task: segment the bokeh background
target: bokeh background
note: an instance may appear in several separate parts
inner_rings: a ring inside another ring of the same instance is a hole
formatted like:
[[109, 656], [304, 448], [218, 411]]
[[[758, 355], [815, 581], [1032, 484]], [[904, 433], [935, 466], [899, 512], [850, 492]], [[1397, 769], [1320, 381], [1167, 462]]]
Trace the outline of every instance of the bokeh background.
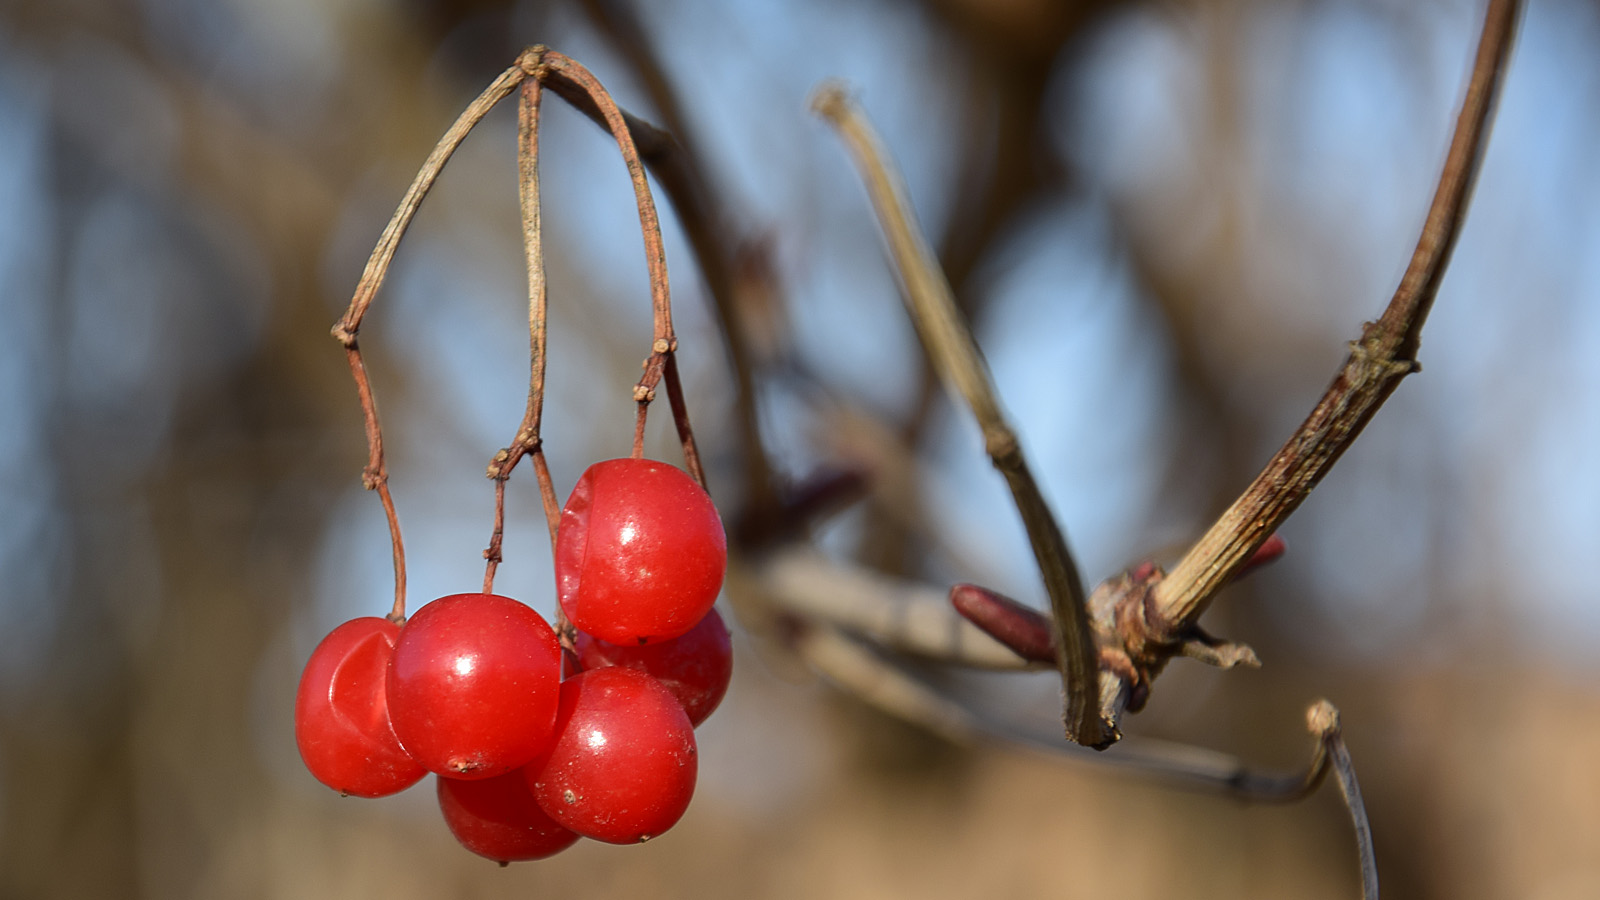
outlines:
[[[1095, 581], [1146, 555], [1168, 560], [1235, 494], [1304, 414], [1404, 269], [1441, 161], [1482, 10], [1459, 0], [1098, 2], [939, 0], [636, 3], [478, 0], [5, 0], [0, 3], [0, 898], [217, 898], [1354, 896], [1358, 881], [1348, 819], [1331, 788], [1296, 806], [1253, 807], [1042, 754], [944, 741], [829, 687], [769, 636], [740, 627], [735, 688], [701, 735], [701, 789], [680, 826], [641, 848], [582, 844], [554, 860], [500, 869], [453, 844], [424, 785], [383, 802], [337, 798], [302, 771], [291, 736], [292, 689], [310, 648], [340, 620], [386, 611], [391, 587], [382, 513], [358, 481], [365, 455], [355, 395], [330, 327], [414, 169], [455, 114], [528, 43], [545, 42], [588, 64], [631, 111], [675, 124], [714, 188], [774, 491], [829, 466], [869, 474], [871, 496], [799, 538], [844, 561], [935, 585], [970, 579], [1039, 602], [1025, 539], [972, 426], [927, 377], [852, 167], [804, 101], [822, 78], [848, 79], [894, 150], [1085, 572]], [[1227, 751], [1263, 768], [1292, 769], [1310, 752], [1301, 713], [1318, 696], [1339, 704], [1369, 804], [1387, 896], [1563, 898], [1600, 896], [1600, 595], [1600, 178], [1600, 8], [1579, 0], [1535, 0], [1527, 13], [1471, 215], [1423, 341], [1422, 364], [1285, 531], [1290, 554], [1220, 599], [1207, 625], [1257, 648], [1266, 668], [1238, 674], [1175, 664], [1129, 731]], [[482, 467], [520, 418], [527, 360], [510, 106], [469, 138], [424, 208], [362, 333], [390, 440], [392, 482], [407, 533], [413, 604], [478, 585], [493, 500]], [[545, 445], [562, 492], [589, 461], [627, 453], [630, 388], [648, 345], [647, 289], [627, 181], [604, 133], [548, 99], [543, 164], [553, 330]], [[671, 212], [664, 213], [686, 380], [714, 491], [732, 519], [760, 494], [707, 284]], [[550, 563], [529, 473], [514, 478], [501, 591], [550, 611]], [[1049, 730], [1058, 691], [1049, 674], [952, 682], [975, 708]], [[651, 427], [652, 452], [676, 460], [663, 414]]]

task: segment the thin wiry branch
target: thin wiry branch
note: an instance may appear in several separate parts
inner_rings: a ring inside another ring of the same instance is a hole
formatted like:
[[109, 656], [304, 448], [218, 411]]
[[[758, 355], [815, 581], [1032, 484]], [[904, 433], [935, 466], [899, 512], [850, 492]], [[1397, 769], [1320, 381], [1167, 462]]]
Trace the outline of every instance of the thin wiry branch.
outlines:
[[526, 76], [519, 65], [506, 70], [462, 112], [428, 156], [376, 244], [346, 312], [332, 328], [332, 335], [344, 346], [358, 394], [370, 456], [363, 473], [363, 486], [379, 494], [390, 532], [394, 571], [395, 595], [389, 619], [403, 623], [406, 609], [406, 564], [400, 525], [390, 490], [381, 429], [376, 402], [357, 339], [362, 320], [387, 274], [396, 248], [438, 175], [465, 137], [500, 100], [509, 95]]
[[547, 286], [542, 248], [542, 222], [540, 204], [538, 133], [542, 86], [537, 78], [522, 82], [518, 124], [518, 171], [522, 229], [528, 285], [528, 308], [530, 363], [529, 387], [524, 416], [510, 445], [498, 452], [488, 466], [487, 476], [495, 481], [495, 503], [494, 526], [489, 547], [485, 551], [486, 565], [484, 593], [492, 592], [494, 574], [501, 558], [504, 524], [505, 485], [512, 471], [525, 455], [532, 456], [550, 541], [554, 547], [561, 511], [543, 454], [541, 432], [548, 335]]
[[642, 158], [668, 197], [701, 269], [724, 342], [735, 386], [736, 425], [744, 471], [744, 504], [767, 516], [777, 504], [772, 468], [761, 438], [756, 396], [756, 355], [747, 342], [738, 292], [735, 257], [741, 242], [728, 226], [730, 216], [699, 154], [679, 97], [632, 4], [615, 0], [585, 0], [584, 9], [621, 54], [639, 80], [661, 117], [665, 131], [624, 113]]

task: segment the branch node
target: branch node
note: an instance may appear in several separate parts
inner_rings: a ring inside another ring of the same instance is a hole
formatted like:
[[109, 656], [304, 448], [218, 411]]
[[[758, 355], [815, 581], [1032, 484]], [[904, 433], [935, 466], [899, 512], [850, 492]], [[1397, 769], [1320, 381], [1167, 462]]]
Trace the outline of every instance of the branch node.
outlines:
[[548, 46], [541, 44], [536, 44], [526, 48], [518, 55], [515, 65], [525, 73], [530, 76], [537, 78], [542, 75], [544, 57], [548, 50]]
[[1342, 728], [1339, 711], [1331, 702], [1325, 699], [1320, 699], [1308, 709], [1306, 715], [1308, 730], [1314, 735], [1323, 740], [1341, 733]]
[[[1382, 379], [1397, 379], [1422, 370], [1420, 363], [1413, 359], [1397, 359], [1390, 357], [1377, 339], [1365, 337], [1360, 340], [1350, 341], [1348, 345], [1352, 361]], [[1369, 328], [1373, 327], [1371, 322], [1367, 324]]]
[[506, 464], [511, 458], [511, 448], [505, 448], [496, 452], [486, 469], [486, 477], [493, 480], [505, 480], [509, 475]]
[[985, 436], [985, 449], [996, 468], [1003, 469], [1012, 464], [1020, 454], [1020, 446], [1015, 434], [1006, 429], [995, 429]]

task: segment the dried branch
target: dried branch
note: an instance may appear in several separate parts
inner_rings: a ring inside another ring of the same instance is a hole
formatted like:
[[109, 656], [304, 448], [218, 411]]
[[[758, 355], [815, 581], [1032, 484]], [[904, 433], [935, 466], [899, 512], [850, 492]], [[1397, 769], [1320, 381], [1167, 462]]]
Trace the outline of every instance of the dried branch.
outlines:
[[1404, 377], [1420, 368], [1415, 360], [1424, 321], [1436, 294], [1464, 219], [1472, 187], [1481, 162], [1492, 111], [1503, 80], [1521, 0], [1492, 0], [1488, 9], [1476, 59], [1442, 175], [1412, 260], [1388, 307], [1377, 322], [1366, 325], [1332, 384], [1301, 426], [1242, 495], [1153, 590], [1154, 613], [1163, 622], [1188, 625], [1198, 619], [1218, 591], [1266, 538], [1292, 513], [1330, 469]]
[[[545, 84], [612, 134], [626, 163], [634, 189], [650, 275], [654, 330], [651, 354], [644, 362], [644, 374], [632, 393], [638, 406], [632, 452], [635, 458], [642, 456], [644, 429], [649, 403], [655, 399], [655, 389], [664, 376], [677, 383], [674, 355], [678, 346], [672, 323], [669, 287], [658, 215], [639, 152], [633, 138], [633, 128], [644, 125], [638, 119], [624, 114], [592, 73], [574, 61], [554, 51], [544, 50], [534, 70]], [[688, 469], [703, 489], [707, 487], [679, 385], [673, 410]], [[669, 396], [675, 390], [669, 383]]]
[[406, 580], [405, 556], [399, 521], [390, 491], [380, 424], [375, 398], [357, 340], [361, 321], [388, 272], [396, 247], [449, 158], [488, 111], [512, 91], [526, 76], [519, 64], [505, 71], [468, 106], [446, 132], [428, 156], [376, 244], [346, 312], [332, 328], [332, 334], [346, 350], [362, 411], [370, 458], [363, 472], [363, 486], [378, 492], [389, 527], [393, 559], [395, 595], [389, 619], [401, 624], [405, 618]]
[[835, 127], [856, 159], [900, 276], [908, 308], [925, 348], [946, 381], [964, 397], [983, 431], [986, 453], [1005, 477], [1025, 525], [1050, 599], [1058, 641], [1058, 661], [1066, 697], [1065, 721], [1069, 739], [1100, 749], [1116, 740], [1114, 724], [1101, 719], [1094, 698], [1098, 669], [1087, 614], [1084, 586], [1060, 528], [1037, 487], [1016, 436], [1000, 408], [987, 368], [973, 334], [960, 317], [950, 288], [916, 220], [902, 179], [890, 165], [888, 153], [855, 102], [837, 85], [826, 85], [814, 95], [811, 106]]
[[523, 50], [515, 65], [505, 71], [463, 111], [431, 152], [378, 240], [349, 306], [331, 331], [346, 349], [363, 414], [370, 458], [362, 479], [366, 487], [379, 492], [390, 530], [395, 572], [395, 601], [389, 618], [403, 623], [405, 610], [405, 561], [400, 527], [390, 491], [376, 402], [356, 337], [361, 323], [387, 273], [398, 244], [448, 159], [493, 106], [531, 78], [534, 86], [525, 88], [519, 114], [519, 177], [530, 292], [530, 393], [523, 421], [513, 442], [490, 462], [488, 473], [496, 482], [496, 508], [490, 545], [486, 550], [485, 592], [491, 589], [501, 554], [504, 517], [504, 482], [523, 456], [532, 454], [552, 539], [560, 515], [538, 436], [545, 358], [545, 286], [539, 227], [536, 138], [539, 87], [545, 84], [607, 129], [617, 142], [634, 188], [651, 287], [653, 338], [644, 376], [633, 390], [638, 407], [634, 456], [640, 455], [646, 410], [663, 375], [669, 376], [674, 417], [690, 471], [704, 488], [705, 482], [673, 358], [677, 343], [673, 330], [664, 251], [657, 214], [642, 161], [633, 141], [630, 122], [591, 72], [569, 57], [539, 45]]
[[491, 594], [495, 572], [501, 559], [504, 522], [505, 483], [524, 455], [533, 455], [549, 537], [553, 548], [559, 523], [560, 507], [543, 456], [541, 430], [547, 350], [547, 286], [542, 248], [542, 227], [538, 173], [538, 129], [542, 86], [537, 78], [522, 82], [518, 123], [518, 166], [519, 196], [528, 285], [528, 312], [530, 347], [530, 381], [524, 416], [511, 443], [495, 455], [488, 467], [487, 476], [495, 481], [495, 506], [494, 525], [489, 547], [483, 552], [487, 561], [483, 592]]
[[[990, 589], [970, 584], [957, 584], [950, 589], [949, 602], [956, 612], [1024, 660], [1035, 662], [1051, 662], [1057, 657], [1050, 619], [1032, 608]], [[1238, 665], [1259, 666], [1259, 660], [1249, 648], [1218, 641], [1200, 632], [1197, 640], [1183, 645], [1184, 653], [1222, 668], [1232, 668]], [[1287, 546], [1282, 538], [1274, 535], [1257, 550], [1235, 576], [1242, 577], [1256, 568], [1271, 562], [1283, 554]], [[1128, 576], [1135, 581], [1148, 578], [1156, 571], [1154, 565], [1147, 563], [1131, 571]]]
[[1167, 575], [1155, 567], [1143, 567], [1102, 583], [1089, 598], [1090, 613], [1105, 672], [1100, 699], [1102, 714], [1117, 722], [1125, 711], [1138, 711], [1148, 696], [1151, 682], [1174, 655], [1188, 655], [1222, 664], [1248, 650], [1214, 641], [1196, 624], [1218, 591], [1240, 571], [1339, 459], [1404, 376], [1419, 369], [1415, 359], [1422, 325], [1436, 293], [1464, 218], [1468, 197], [1483, 155], [1489, 121], [1504, 74], [1521, 0], [1491, 0], [1466, 94], [1434, 200], [1409, 268], [1379, 321], [1365, 325], [1342, 368], [1302, 425], [1246, 490]]
[[[746, 509], [763, 518], [771, 516], [778, 505], [772, 467], [761, 438], [755, 388], [755, 364], [741, 317], [734, 258], [741, 241], [728, 232], [726, 205], [719, 198], [698, 153], [683, 106], [630, 3], [613, 0], [589, 0], [583, 4], [586, 12], [619, 52], [643, 86], [665, 125], [665, 131], [623, 112], [642, 158], [669, 198], [705, 280], [735, 383], [734, 409], [743, 467], [743, 502]], [[670, 398], [675, 374], [666, 372]], [[680, 424], [680, 440], [687, 420], [674, 414]], [[687, 462], [692, 475], [699, 464], [697, 459]]]

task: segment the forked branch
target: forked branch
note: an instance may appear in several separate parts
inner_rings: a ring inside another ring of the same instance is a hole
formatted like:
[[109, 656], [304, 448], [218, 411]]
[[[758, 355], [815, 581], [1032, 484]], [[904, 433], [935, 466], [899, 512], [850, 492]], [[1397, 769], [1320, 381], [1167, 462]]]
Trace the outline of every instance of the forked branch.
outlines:
[[537, 170], [537, 135], [540, 88], [546, 84], [608, 130], [616, 140], [634, 188], [650, 280], [653, 333], [651, 353], [645, 364], [645, 375], [633, 390], [638, 406], [634, 454], [639, 456], [647, 408], [662, 377], [668, 380], [674, 418], [690, 472], [704, 488], [705, 483], [674, 360], [677, 343], [673, 329], [664, 251], [657, 212], [628, 120], [593, 74], [572, 59], [539, 45], [525, 50], [454, 122], [425, 161], [376, 244], [346, 312], [334, 326], [331, 333], [345, 347], [362, 410], [370, 457], [362, 478], [365, 486], [379, 493], [390, 531], [394, 562], [395, 596], [390, 618], [403, 623], [405, 614], [405, 560], [400, 525], [389, 488], [381, 428], [375, 398], [356, 337], [363, 318], [386, 277], [398, 244], [449, 158], [490, 109], [521, 85], [524, 92], [519, 114], [519, 181], [529, 278], [530, 388], [525, 414], [512, 443], [490, 462], [488, 474], [496, 483], [496, 507], [483, 588], [491, 590], [503, 537], [505, 481], [523, 456], [533, 456], [552, 541], [559, 516], [555, 496], [541, 449], [539, 427], [542, 406], [546, 335], [545, 286], [541, 243]]

